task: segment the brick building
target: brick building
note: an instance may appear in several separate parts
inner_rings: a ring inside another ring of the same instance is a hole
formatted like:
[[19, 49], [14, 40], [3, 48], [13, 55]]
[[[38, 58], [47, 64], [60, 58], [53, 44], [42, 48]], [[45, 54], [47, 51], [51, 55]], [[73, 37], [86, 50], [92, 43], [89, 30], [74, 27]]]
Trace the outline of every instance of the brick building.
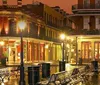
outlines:
[[[78, 0], [78, 4], [72, 6], [72, 10], [73, 14], [69, 15], [69, 18], [74, 22], [76, 33], [78, 45], [78, 51], [77, 49], [78, 59], [79, 57], [83, 58], [84, 63], [85, 62], [91, 62], [91, 60], [96, 59], [99, 61], [100, 61], [100, 35], [99, 37], [100, 31], [100, 0]], [[82, 39], [81, 37], [82, 35]]]
[[18, 5], [9, 5], [7, 4], [7, 0], [3, 0], [3, 4], [4, 5], [0, 6], [0, 43], [0, 52], [1, 56], [2, 54], [6, 56], [8, 59], [8, 64], [15, 63], [19, 63], [20, 61], [20, 30], [18, 27], [18, 22], [23, 18], [25, 21], [27, 25], [25, 29], [24, 31], [23, 29], [23, 41], [24, 49], [23, 47], [24, 53], [24, 62], [27, 63], [39, 62], [43, 62], [52, 61], [50, 62], [61, 60], [62, 56], [62, 52], [61, 43], [59, 40], [59, 36], [60, 34], [63, 30], [63, 28], [65, 29], [66, 27], [66, 30], [68, 26], [71, 27], [71, 24], [67, 26], [66, 19], [68, 20], [67, 17], [63, 16], [64, 15], [58, 12], [54, 9], [53, 8], [43, 4], [44, 3], [36, 2], [32, 4], [24, 5], [22, 5], [22, 0], [18, 0]]

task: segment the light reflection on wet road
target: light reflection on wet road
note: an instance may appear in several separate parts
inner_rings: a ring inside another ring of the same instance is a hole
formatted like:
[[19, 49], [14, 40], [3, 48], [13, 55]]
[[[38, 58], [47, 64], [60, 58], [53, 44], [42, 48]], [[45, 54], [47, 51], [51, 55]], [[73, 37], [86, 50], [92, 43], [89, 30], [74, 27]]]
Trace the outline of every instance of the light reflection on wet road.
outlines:
[[94, 75], [92, 77], [90, 82], [92, 82], [89, 84], [94, 85], [100, 85], [100, 73], [94, 73]]

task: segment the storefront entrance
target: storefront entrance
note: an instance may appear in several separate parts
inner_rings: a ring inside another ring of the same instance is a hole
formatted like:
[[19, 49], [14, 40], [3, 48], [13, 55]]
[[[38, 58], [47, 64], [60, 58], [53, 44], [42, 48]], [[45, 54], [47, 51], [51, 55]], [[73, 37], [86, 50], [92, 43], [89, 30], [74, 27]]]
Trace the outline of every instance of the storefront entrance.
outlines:
[[9, 45], [9, 58], [8, 59], [10, 63], [16, 63], [16, 51], [15, 47], [10, 47]]

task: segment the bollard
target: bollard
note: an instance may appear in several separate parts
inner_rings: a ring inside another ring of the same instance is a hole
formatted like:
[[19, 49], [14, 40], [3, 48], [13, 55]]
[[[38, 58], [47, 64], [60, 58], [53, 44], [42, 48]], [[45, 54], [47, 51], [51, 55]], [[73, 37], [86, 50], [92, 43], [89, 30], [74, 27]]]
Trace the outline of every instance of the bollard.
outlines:
[[92, 61], [93, 68], [94, 70], [92, 71], [97, 72], [98, 72], [98, 61], [94, 60], [96, 61]]
[[39, 81], [40, 83], [40, 75], [39, 68], [41, 67], [37, 66], [30, 66], [32, 67], [28, 67], [28, 84], [31, 85], [36, 85]]
[[42, 78], [49, 78], [50, 76], [50, 63], [42, 63]]
[[65, 71], [65, 63], [67, 62], [63, 61], [59, 61], [59, 73], [61, 71]]
[[79, 65], [82, 65], [82, 58], [79, 58]]

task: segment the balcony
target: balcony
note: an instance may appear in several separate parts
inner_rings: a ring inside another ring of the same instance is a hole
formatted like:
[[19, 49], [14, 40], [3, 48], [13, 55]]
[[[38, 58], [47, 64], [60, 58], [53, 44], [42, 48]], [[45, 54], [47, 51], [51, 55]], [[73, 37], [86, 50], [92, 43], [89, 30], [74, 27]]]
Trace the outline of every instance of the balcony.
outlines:
[[92, 12], [96, 13], [100, 13], [100, 4], [82, 4], [84, 5], [80, 4], [82, 5], [78, 4], [76, 4], [72, 6], [72, 12], [75, 13], [92, 13], [90, 12], [94, 13]]

